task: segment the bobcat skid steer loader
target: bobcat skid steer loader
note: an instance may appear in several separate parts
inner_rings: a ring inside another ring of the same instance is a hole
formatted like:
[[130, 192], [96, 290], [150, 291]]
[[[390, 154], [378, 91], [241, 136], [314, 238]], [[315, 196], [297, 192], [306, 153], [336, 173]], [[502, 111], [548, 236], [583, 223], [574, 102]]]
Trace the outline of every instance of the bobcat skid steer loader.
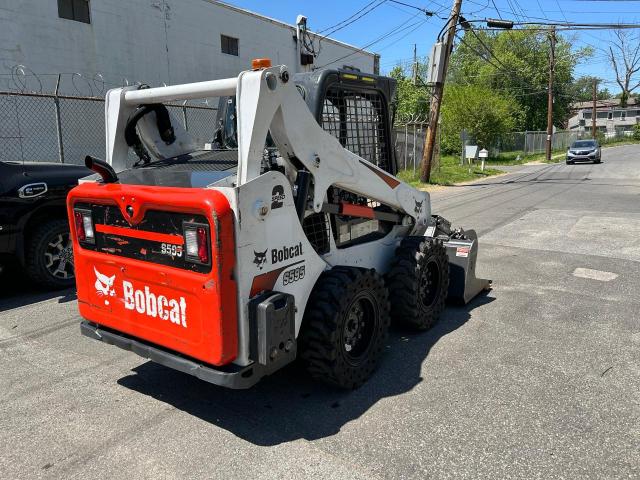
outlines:
[[[393, 79], [340, 69], [290, 75], [286, 66], [271, 67], [267, 60], [233, 78], [157, 88], [124, 87], [108, 91], [106, 98], [106, 162], [88, 157], [85, 164], [98, 174], [83, 181], [67, 197], [73, 244], [82, 335], [132, 351], [151, 360], [215, 384], [244, 389], [299, 357], [313, 377], [343, 388], [356, 388], [369, 378], [379, 361], [391, 320], [426, 330], [437, 320], [448, 297], [466, 302], [489, 284], [474, 277], [478, 242], [473, 231], [452, 230], [446, 220], [431, 215], [429, 195], [397, 180], [392, 137], [390, 105], [396, 91]], [[163, 102], [220, 97], [215, 137], [204, 149], [197, 146]], [[132, 152], [139, 157], [132, 167]]]

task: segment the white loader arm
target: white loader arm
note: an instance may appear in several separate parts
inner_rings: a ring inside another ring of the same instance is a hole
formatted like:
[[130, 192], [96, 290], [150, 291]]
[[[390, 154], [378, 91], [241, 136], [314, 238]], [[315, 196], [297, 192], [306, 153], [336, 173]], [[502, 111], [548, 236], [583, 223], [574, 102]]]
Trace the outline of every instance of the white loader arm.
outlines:
[[334, 185], [399, 209], [416, 219], [416, 226], [425, 226], [430, 215], [429, 194], [415, 189], [366, 160], [345, 149], [336, 138], [319, 126], [293, 82], [283, 80], [289, 76], [286, 67], [274, 67], [259, 71], [249, 71], [241, 73], [238, 79], [237, 96], [239, 163], [238, 180], [240, 185], [260, 175], [262, 152], [268, 130], [282, 156], [286, 158], [296, 157], [314, 177], [314, 211], [320, 212], [328, 188]]
[[[243, 72], [236, 78], [138, 90], [133, 87], [110, 90], [107, 94], [106, 110], [107, 160], [117, 171], [125, 169], [128, 148], [123, 135], [125, 121], [138, 105], [236, 94], [238, 149], [238, 186], [260, 176], [265, 140], [269, 131], [281, 155], [286, 159], [297, 158], [313, 176], [314, 182], [313, 210], [318, 212], [322, 209], [327, 189], [333, 185], [401, 210], [415, 219], [416, 231], [423, 230], [431, 215], [429, 195], [410, 186], [368, 161], [346, 150], [335, 137], [324, 131], [313, 116], [289, 75], [286, 66], [275, 66], [267, 69]], [[176, 143], [166, 148], [166, 157], [186, 153], [189, 142], [184, 133], [176, 131]], [[140, 127], [144, 138], [158, 134], [150, 126], [152, 118], [142, 118]], [[146, 143], [165, 148], [158, 138], [146, 138]]]

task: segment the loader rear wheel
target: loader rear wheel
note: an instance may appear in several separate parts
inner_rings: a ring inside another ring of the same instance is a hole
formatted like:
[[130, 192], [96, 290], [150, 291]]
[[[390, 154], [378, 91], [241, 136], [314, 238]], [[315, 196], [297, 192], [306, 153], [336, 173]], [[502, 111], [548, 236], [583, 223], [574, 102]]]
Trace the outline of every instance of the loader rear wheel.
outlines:
[[307, 370], [313, 378], [341, 388], [354, 389], [362, 385], [374, 372], [382, 354], [390, 322], [390, 309], [388, 293], [383, 280], [374, 270], [365, 270], [347, 267], [337, 267], [322, 274], [311, 295], [305, 311], [300, 339], [301, 349], [300, 357]]
[[443, 311], [448, 292], [449, 282], [449, 268], [446, 250], [441, 240], [422, 237], [406, 237], [396, 251], [391, 268], [387, 276], [387, 281], [391, 302], [391, 315], [393, 323], [403, 325], [419, 330], [427, 330], [435, 324]]

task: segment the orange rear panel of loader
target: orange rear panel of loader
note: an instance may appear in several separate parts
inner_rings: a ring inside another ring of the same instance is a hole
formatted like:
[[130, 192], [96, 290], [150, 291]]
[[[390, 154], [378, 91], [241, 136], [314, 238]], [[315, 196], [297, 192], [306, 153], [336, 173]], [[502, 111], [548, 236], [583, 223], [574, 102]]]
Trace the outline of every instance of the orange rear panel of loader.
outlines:
[[[73, 241], [79, 310], [86, 320], [213, 365], [224, 365], [234, 360], [237, 354], [237, 294], [233, 271], [235, 264], [233, 213], [227, 199], [221, 193], [208, 189], [139, 186], [114, 184], [84, 183], [70, 191], [67, 203]], [[185, 259], [184, 225], [190, 222], [206, 225], [207, 237], [207, 252], [208, 264], [188, 263]], [[92, 217], [96, 244], [90, 245], [78, 238], [78, 227], [73, 214], [79, 210]]]

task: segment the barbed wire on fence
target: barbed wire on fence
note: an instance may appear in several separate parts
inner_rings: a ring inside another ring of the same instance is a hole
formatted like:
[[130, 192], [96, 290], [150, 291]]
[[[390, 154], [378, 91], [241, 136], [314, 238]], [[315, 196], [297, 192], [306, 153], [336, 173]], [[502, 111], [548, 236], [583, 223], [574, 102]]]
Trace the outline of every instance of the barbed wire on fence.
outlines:
[[100, 72], [60, 72], [52, 73], [36, 72], [21, 63], [6, 68], [7, 72], [0, 72], [0, 90], [22, 93], [53, 93], [56, 87], [62, 86], [62, 91], [83, 96], [103, 95], [106, 91], [107, 87], [114, 88], [145, 84], [139, 80], [132, 80], [124, 76], [117, 79], [108, 79]]
[[409, 125], [418, 124], [428, 124], [428, 114], [405, 114], [403, 115], [398, 115], [395, 120], [395, 126], [401, 126], [409, 124]]
[[412, 170], [415, 176], [423, 152], [426, 130], [428, 123], [428, 115], [422, 114], [411, 114], [409, 115], [399, 115], [395, 120], [394, 124], [396, 159], [399, 170]]
[[[134, 81], [124, 76], [117, 80], [113, 79], [108, 79], [100, 72], [91, 73], [71, 72], [47, 73], [37, 73], [21, 63], [8, 67], [9, 73], [0, 73], [0, 92], [31, 94], [64, 94], [73, 96], [103, 98], [108, 89], [143, 85], [148, 83], [138, 81]], [[188, 105], [202, 105], [212, 108], [217, 108], [217, 99], [212, 103], [212, 99], [189, 100]], [[168, 86], [163, 81], [160, 86]]]
[[[105, 147], [104, 138], [104, 97], [35, 92], [0, 91], [0, 161], [40, 161], [47, 162], [56, 161], [66, 163], [82, 164], [84, 157], [88, 154], [98, 157], [104, 156]], [[167, 104], [174, 117], [191, 135], [195, 143], [201, 147], [212, 140], [216, 126], [217, 106], [212, 106], [206, 98], [206, 102]], [[77, 77], [75, 82], [88, 81], [87, 85], [100, 80]], [[94, 96], [99, 88], [95, 85], [86, 91]]]
[[38, 83], [38, 88], [37, 92], [42, 94], [43, 86], [42, 82], [36, 73], [27, 67], [23, 65], [15, 65], [11, 67], [10, 72], [11, 79], [16, 89], [22, 93], [26, 91], [28, 84], [28, 78], [34, 78]]

